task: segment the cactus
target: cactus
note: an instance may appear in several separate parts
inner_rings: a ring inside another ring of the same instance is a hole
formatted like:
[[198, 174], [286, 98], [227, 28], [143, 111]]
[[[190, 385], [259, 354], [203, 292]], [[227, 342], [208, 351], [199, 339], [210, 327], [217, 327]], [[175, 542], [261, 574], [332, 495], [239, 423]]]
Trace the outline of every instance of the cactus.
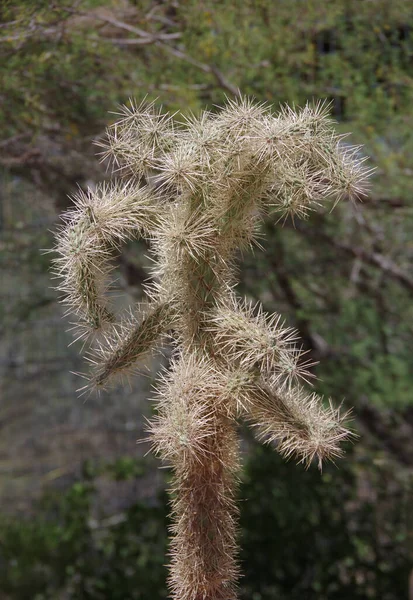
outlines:
[[[334, 131], [324, 103], [294, 111], [286, 106], [275, 116], [268, 107], [239, 96], [215, 114], [207, 112], [178, 121], [175, 116], [164, 114], [151, 102], [122, 108], [121, 119], [109, 128], [102, 157], [111, 159], [119, 175], [117, 181], [76, 195], [73, 208], [64, 215], [64, 223], [57, 236], [55, 268], [68, 310], [77, 316], [78, 337], [85, 340], [93, 333], [89, 359], [94, 365], [85, 389], [105, 387], [114, 377], [130, 375], [139, 360], [165, 338], [172, 339], [175, 348], [170, 369], [161, 376], [157, 392], [157, 416], [148, 424], [154, 451], [173, 467], [171, 559], [169, 581], [171, 597], [177, 600], [229, 600], [237, 598], [238, 567], [236, 557], [237, 509], [235, 500], [239, 467], [237, 419], [245, 419], [265, 442], [276, 442], [278, 450], [287, 457], [294, 456], [305, 463], [341, 456], [340, 442], [350, 435], [338, 410], [299, 384], [309, 375], [294, 330], [285, 327], [278, 316], [272, 316], [236, 297], [234, 264], [239, 252], [257, 243], [261, 219], [275, 215], [277, 219], [306, 218], [310, 211], [328, 199], [356, 198], [363, 194], [367, 172], [356, 148], [345, 145]], [[142, 235], [149, 243], [154, 259], [153, 281], [144, 288], [149, 300], [144, 307], [135, 309], [118, 324], [105, 296], [107, 276], [111, 269], [112, 258], [126, 240]]]

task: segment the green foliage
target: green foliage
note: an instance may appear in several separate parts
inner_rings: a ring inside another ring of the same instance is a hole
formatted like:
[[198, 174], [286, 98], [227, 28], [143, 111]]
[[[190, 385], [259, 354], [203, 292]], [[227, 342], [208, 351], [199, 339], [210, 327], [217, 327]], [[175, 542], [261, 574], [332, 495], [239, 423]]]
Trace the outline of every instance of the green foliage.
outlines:
[[[2, 124], [11, 133], [26, 128], [45, 127], [55, 120], [67, 128], [76, 126], [79, 133], [103, 120], [106, 111], [118, 101], [125, 101], [128, 95], [141, 96], [142, 88], [157, 93], [170, 109], [199, 109], [206, 103], [221, 103], [224, 95], [212, 73], [206, 74], [197, 64], [212, 65], [220, 70], [235, 87], [271, 102], [303, 102], [309, 97], [333, 99], [337, 115], [352, 122], [363, 138], [370, 137], [372, 143], [387, 130], [388, 119], [402, 113], [410, 122], [413, 90], [410, 68], [413, 45], [411, 14], [407, 0], [383, 1], [373, 3], [337, 0], [322, 5], [314, 0], [305, 3], [280, 0], [245, 1], [234, 9], [232, 0], [222, 2], [190, 0], [178, 6], [167, 2], [155, 12], [160, 21], [147, 18], [154, 6], [148, 1], [129, 5], [130, 23], [156, 34], [160, 31], [180, 33], [179, 46], [194, 64], [171, 53], [168, 47], [178, 44], [130, 46], [112, 42], [122, 36], [133, 39], [134, 34], [105, 25], [95, 15], [124, 18], [122, 7], [112, 0], [81, 1], [71, 13], [72, 3], [66, 0], [51, 8], [49, 3], [20, 1], [5, 4], [1, 11], [1, 50], [4, 56], [2, 94], [14, 101], [2, 104]], [[399, 130], [410, 138], [405, 121]], [[169, 24], [167, 28], [161, 25], [161, 18]]]
[[[76, 483], [61, 496], [57, 493], [48, 493], [42, 502], [41, 510], [36, 519], [9, 521], [2, 517], [0, 525], [1, 548], [0, 553], [0, 589], [6, 596], [18, 600], [30, 597], [38, 600], [55, 599], [65, 592], [69, 598], [86, 600], [111, 599], [115, 600], [152, 598], [161, 600], [166, 595], [165, 576], [163, 565], [166, 542], [166, 502], [164, 493], [149, 502], [137, 502], [118, 518], [96, 520], [94, 505], [96, 494], [94, 483], [96, 476], [108, 473], [118, 481], [138, 474], [143, 475], [142, 463], [128, 458], [123, 458], [103, 469], [90, 464], [85, 465], [86, 478]], [[94, 474], [91, 478], [91, 468]]]
[[355, 453], [340, 464], [340, 470], [328, 465], [322, 474], [312, 470], [304, 472], [298, 467], [287, 465], [268, 449], [256, 447], [244, 478], [243, 494], [246, 498], [241, 515], [243, 562], [245, 572], [244, 597], [256, 600], [302, 600], [338, 600], [375, 598], [394, 600], [406, 597], [410, 565], [411, 548], [408, 544], [408, 538], [411, 533], [411, 520], [408, 513], [413, 481], [396, 480], [389, 465], [377, 462], [372, 464], [370, 456]]
[[66, 11], [66, 7], [71, 7], [72, 2], [62, 2], [51, 10], [50, 3], [34, 8], [31, 3], [22, 2], [3, 12], [2, 45], [3, 58], [8, 60], [3, 65], [3, 85], [2, 94], [8, 101], [2, 103], [0, 114], [0, 124], [5, 137], [27, 132], [57, 134], [63, 133], [67, 139], [78, 137], [81, 129], [96, 127], [96, 123], [102, 122], [106, 115], [108, 96], [116, 100], [116, 86], [127, 81], [127, 72], [122, 70], [123, 63], [119, 60], [119, 65], [109, 87], [105, 80], [110, 62], [117, 60], [117, 50], [110, 45], [101, 42], [92, 34], [85, 35], [85, 30], [81, 23], [77, 26], [71, 13]]
[[[350, 597], [357, 599], [398, 600], [405, 597], [412, 555], [409, 504], [413, 483], [411, 479], [394, 475], [393, 467], [385, 461], [373, 461], [370, 454], [351, 453], [340, 469], [329, 467], [322, 473], [286, 463], [270, 449], [253, 444], [247, 463], [241, 489], [241, 532], [243, 577], [241, 598], [248, 600], [302, 600], [346, 600]], [[104, 467], [89, 463], [84, 465], [84, 477], [63, 494], [49, 492], [43, 499], [38, 513], [31, 518], [0, 519], [0, 587], [2, 598], [52, 600], [62, 597], [79, 600], [163, 600], [166, 596], [164, 557], [166, 546], [167, 505], [166, 494], [162, 491], [156, 499], [139, 501], [120, 515], [96, 517], [97, 478], [137, 478], [143, 486], [143, 463], [126, 457]]]

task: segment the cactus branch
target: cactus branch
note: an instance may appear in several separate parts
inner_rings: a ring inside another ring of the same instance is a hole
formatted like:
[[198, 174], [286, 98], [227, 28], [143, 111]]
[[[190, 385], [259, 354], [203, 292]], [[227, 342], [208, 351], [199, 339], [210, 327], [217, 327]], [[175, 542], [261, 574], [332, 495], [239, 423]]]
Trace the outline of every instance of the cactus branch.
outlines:
[[154, 306], [149, 306], [144, 317], [139, 320], [132, 315], [106, 335], [103, 341], [100, 341], [90, 353], [89, 361], [95, 365], [95, 371], [91, 379], [91, 384], [99, 388], [105, 387], [114, 376], [123, 376], [132, 372], [136, 362], [140, 359], [158, 343], [160, 337], [168, 332], [173, 322], [173, 311], [170, 305], [166, 303], [160, 303]]
[[300, 386], [287, 388], [278, 386], [277, 382], [270, 381], [258, 384], [250, 391], [250, 400], [247, 404], [247, 418], [258, 431], [259, 437], [269, 443], [276, 441], [279, 452], [288, 458], [294, 456], [304, 463], [309, 466], [314, 458], [318, 458], [318, 465], [321, 470], [323, 460], [336, 458], [342, 456], [341, 442], [351, 437], [351, 433], [342, 423], [348, 418], [348, 414], [340, 415], [339, 409], [335, 409], [331, 401], [324, 407], [322, 399], [316, 393], [308, 393]]
[[64, 302], [68, 307], [68, 312], [73, 312], [79, 316], [84, 326], [94, 330], [100, 329], [107, 323], [113, 322], [116, 318], [106, 306], [107, 302], [104, 296], [106, 285], [105, 279], [111, 270], [111, 259], [114, 251], [118, 251], [125, 241], [140, 234], [148, 235], [155, 222], [160, 211], [159, 203], [154, 193], [145, 187], [135, 187], [131, 184], [116, 183], [110, 186], [103, 184], [94, 191], [80, 192], [74, 197], [74, 207], [63, 215], [64, 225], [57, 235], [56, 250], [60, 256], [54, 261], [54, 273], [61, 281], [58, 289], [65, 294]]

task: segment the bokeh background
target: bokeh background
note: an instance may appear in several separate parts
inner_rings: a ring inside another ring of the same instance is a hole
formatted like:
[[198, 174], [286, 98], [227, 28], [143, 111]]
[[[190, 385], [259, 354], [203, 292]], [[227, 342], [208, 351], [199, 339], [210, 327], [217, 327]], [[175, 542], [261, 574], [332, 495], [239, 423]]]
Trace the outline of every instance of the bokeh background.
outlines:
[[[186, 113], [221, 104], [239, 90], [276, 106], [329, 99], [338, 131], [352, 131], [351, 143], [362, 144], [376, 170], [368, 197], [357, 205], [344, 204], [315, 213], [305, 222], [265, 225], [264, 251], [244, 256], [241, 264], [239, 293], [262, 302], [268, 312], [279, 312], [299, 330], [303, 343], [317, 362], [315, 389], [353, 408], [353, 426], [359, 436], [337, 465], [327, 465], [323, 472], [282, 461], [274, 450], [257, 444], [248, 430], [243, 430], [244, 465], [240, 490], [242, 563], [241, 596], [243, 600], [336, 600], [361, 599], [400, 600], [413, 598], [413, 302], [413, 13], [411, 0], [219, 0], [2, 0], [0, 12], [0, 599], [160, 600], [166, 597], [165, 579], [168, 475], [136, 440], [144, 437], [144, 417], [151, 415], [151, 389], [157, 369], [168, 364], [168, 351], [145, 364], [145, 376], [134, 380], [131, 389], [116, 388], [101, 397], [78, 398], [79, 378], [72, 374], [86, 368], [72, 339], [49, 274], [51, 256], [40, 251], [51, 247], [59, 213], [71, 205], [70, 194], [109, 177], [93, 143], [117, 117], [109, 112], [130, 98], [157, 97], [167, 110]], [[116, 263], [118, 309], [141, 300], [147, 260], [143, 242], [131, 242]]]

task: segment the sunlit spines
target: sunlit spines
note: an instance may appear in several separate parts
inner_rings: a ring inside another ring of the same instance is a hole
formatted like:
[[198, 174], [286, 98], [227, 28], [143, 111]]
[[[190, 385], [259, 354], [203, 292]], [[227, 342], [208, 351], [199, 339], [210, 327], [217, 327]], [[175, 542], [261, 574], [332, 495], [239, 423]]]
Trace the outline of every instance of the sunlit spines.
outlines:
[[320, 102], [314, 105], [308, 103], [302, 108], [293, 108], [287, 105], [281, 106], [279, 113], [275, 117], [275, 122], [280, 126], [279, 135], [283, 154], [289, 153], [294, 154], [302, 153], [304, 157], [310, 151], [311, 145], [318, 144], [334, 131], [334, 122], [329, 115], [329, 104], [325, 102]]
[[215, 123], [217, 128], [223, 133], [223, 139], [228, 146], [232, 144], [236, 146], [238, 142], [248, 142], [248, 137], [257, 125], [263, 121], [270, 109], [265, 103], [259, 103], [250, 98], [239, 95], [233, 99], [227, 99], [227, 103], [220, 111], [216, 117]]
[[286, 157], [280, 159], [278, 167], [273, 169], [272, 183], [264, 193], [264, 200], [270, 212], [278, 214], [281, 219], [289, 216], [303, 219], [307, 218], [311, 211], [321, 206], [323, 201], [331, 195], [332, 191], [331, 185], [327, 178], [326, 173], [321, 170], [318, 165], [313, 163], [309, 160], [298, 160], [294, 157]]
[[218, 149], [222, 143], [222, 133], [216, 125], [214, 117], [208, 111], [204, 111], [198, 116], [192, 114], [185, 116], [183, 122], [181, 123], [183, 127], [180, 131], [180, 135], [185, 144], [192, 148], [197, 157], [202, 169], [206, 171], [213, 172], [213, 168], [219, 157]]
[[271, 163], [267, 179], [268, 185], [263, 195], [264, 202], [283, 218], [291, 217], [306, 218], [310, 212], [329, 199], [337, 203], [341, 198], [357, 199], [365, 193], [366, 181], [370, 174], [369, 170], [364, 167], [364, 158], [360, 157], [356, 149], [347, 146], [342, 142], [343, 136], [336, 134], [333, 128], [333, 123], [328, 116], [328, 104], [320, 103], [313, 107], [308, 104], [302, 109], [296, 111], [288, 107], [284, 107], [276, 118], [268, 114], [263, 121], [257, 124], [250, 140], [255, 147], [257, 159], [263, 164]]
[[145, 98], [138, 106], [131, 99], [128, 106], [121, 106], [118, 114], [122, 118], [108, 128], [106, 139], [97, 144], [103, 148], [102, 159], [111, 162], [115, 171], [128, 172], [139, 179], [150, 174], [156, 165], [160, 153], [171, 147], [175, 139], [173, 121], [173, 116], [168, 113], [163, 113], [161, 109], [157, 109], [154, 102], [147, 102]]
[[180, 206], [174, 205], [166, 208], [159, 220], [153, 236], [153, 253], [160, 258], [160, 262], [164, 264], [175, 261], [178, 269], [187, 256], [196, 261], [205, 256], [210, 252], [214, 250], [217, 244], [217, 230], [210, 218], [200, 209], [190, 210], [183, 202]]
[[190, 192], [194, 193], [202, 184], [202, 179], [203, 175], [199, 159], [193, 147], [182, 144], [161, 156], [155, 165], [156, 169], [156, 174], [154, 178], [155, 185], [160, 189], [175, 195], [184, 192]]
[[89, 214], [94, 227], [94, 234], [96, 239], [100, 239], [112, 245], [116, 245], [139, 235], [148, 235], [156, 223], [157, 217], [161, 209], [161, 200], [159, 195], [147, 186], [139, 186], [123, 181], [115, 181], [109, 184], [104, 183], [97, 186], [95, 190], [88, 189], [87, 192], [80, 191], [74, 197], [74, 209], [70, 211], [74, 218], [85, 212]]
[[369, 179], [376, 169], [365, 166], [368, 157], [363, 157], [360, 152], [360, 146], [352, 146], [343, 142], [341, 139], [333, 139], [328, 150], [329, 155], [327, 160], [328, 166], [328, 177], [333, 191], [332, 195], [336, 202], [342, 199], [347, 199], [351, 201], [362, 200], [367, 194], [369, 187]]

